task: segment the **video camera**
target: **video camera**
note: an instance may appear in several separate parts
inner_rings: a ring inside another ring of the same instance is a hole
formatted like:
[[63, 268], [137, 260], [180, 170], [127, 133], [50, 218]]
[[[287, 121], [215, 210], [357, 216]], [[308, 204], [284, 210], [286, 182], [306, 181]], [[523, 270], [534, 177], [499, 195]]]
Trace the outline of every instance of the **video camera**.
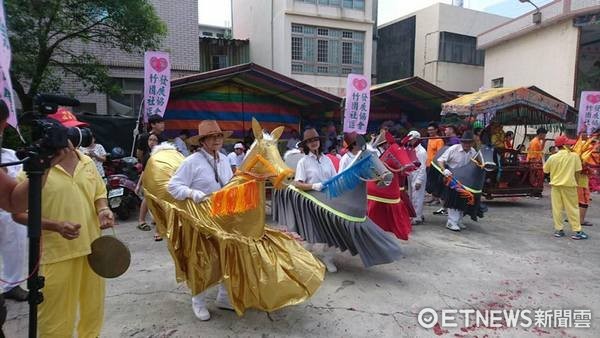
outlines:
[[88, 147], [92, 142], [92, 134], [91, 130], [87, 128], [71, 127], [65, 127], [58, 121], [47, 116], [56, 113], [59, 106], [79, 106], [80, 102], [77, 100], [62, 96], [45, 94], [38, 94], [35, 98], [35, 105], [37, 109], [24, 115], [21, 119], [21, 123], [31, 127], [31, 136], [32, 144], [24, 148], [17, 150], [17, 155], [21, 160], [33, 153], [37, 155], [42, 161], [48, 165], [55, 154], [60, 150], [69, 146], [68, 141], [75, 147]]

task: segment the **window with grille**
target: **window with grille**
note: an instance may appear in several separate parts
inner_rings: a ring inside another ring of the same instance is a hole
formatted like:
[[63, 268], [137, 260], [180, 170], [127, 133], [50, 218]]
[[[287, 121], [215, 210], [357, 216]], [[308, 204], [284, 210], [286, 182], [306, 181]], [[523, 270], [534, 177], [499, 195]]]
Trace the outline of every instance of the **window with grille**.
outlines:
[[317, 30], [317, 34], [322, 36], [326, 36], [329, 35], [329, 30], [325, 28], [318, 28]]
[[212, 58], [212, 70], [220, 69], [222, 68], [226, 68], [228, 65], [227, 59], [227, 55], [213, 55]]
[[348, 42], [343, 42], [342, 45], [342, 64], [352, 64], [352, 43]]
[[439, 53], [439, 60], [447, 62], [458, 63], [481, 66], [484, 65], [484, 50], [477, 50], [477, 42], [475, 37], [452, 33], [446, 32], [440, 32]]
[[503, 82], [503, 77], [499, 77], [501, 78], [492, 79], [491, 82], [491, 87], [494, 88], [500, 88], [504, 87]]
[[328, 41], [326, 40], [318, 40], [317, 43], [317, 62], [322, 62], [327, 63], [328, 61]]
[[292, 72], [297, 73], [327, 75], [341, 76], [351, 73], [357, 73], [362, 74], [363, 70], [364, 56], [364, 44], [365, 32], [342, 30], [331, 28], [310, 26], [306, 25], [292, 24], [291, 52], [292, 66]]
[[139, 111], [142, 100], [142, 96], [144, 84], [144, 80], [137, 78], [113, 78], [112, 80], [121, 90], [120, 94], [111, 94], [107, 96], [108, 115], [115, 115], [134, 116]]
[[361, 10], [365, 10], [365, 0], [317, 0], [319, 1], [313, 0], [295, 0], [297, 1], [312, 4], [317, 4], [327, 6], [340, 7]]
[[302, 38], [296, 37], [292, 37], [292, 60], [302, 60], [302, 44], [303, 46]]

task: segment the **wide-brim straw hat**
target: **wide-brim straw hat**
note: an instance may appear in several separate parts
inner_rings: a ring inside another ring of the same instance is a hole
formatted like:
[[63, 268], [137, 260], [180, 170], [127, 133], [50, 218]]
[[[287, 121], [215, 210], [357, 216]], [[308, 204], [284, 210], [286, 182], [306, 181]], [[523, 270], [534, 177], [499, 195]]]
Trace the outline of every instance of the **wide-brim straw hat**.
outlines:
[[299, 141], [299, 145], [303, 145], [304, 144], [308, 141], [314, 139], [319, 139], [320, 142], [322, 138], [318, 133], [317, 130], [313, 128], [308, 128], [310, 129], [305, 130], [303, 134], [303, 139], [300, 143]]
[[231, 131], [223, 131], [219, 126], [216, 120], [205, 120], [200, 122], [198, 126], [198, 135], [193, 136], [188, 138], [186, 142], [191, 145], [199, 145], [202, 139], [209, 136], [214, 135], [223, 134], [224, 138], [227, 138], [231, 136], [233, 132]]

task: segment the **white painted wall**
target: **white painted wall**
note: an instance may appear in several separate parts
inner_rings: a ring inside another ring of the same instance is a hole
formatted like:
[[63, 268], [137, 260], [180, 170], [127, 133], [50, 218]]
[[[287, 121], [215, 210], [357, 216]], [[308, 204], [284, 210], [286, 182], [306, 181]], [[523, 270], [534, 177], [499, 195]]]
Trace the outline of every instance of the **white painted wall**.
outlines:
[[483, 67], [443, 62], [438, 62], [440, 32], [444, 31], [471, 36], [476, 36], [482, 32], [509, 20], [509, 18], [449, 5], [442, 3], [438, 3], [394, 21], [402, 20], [412, 16], [416, 16], [415, 31], [415, 45], [414, 74], [448, 91], [465, 92], [472, 92], [478, 90], [483, 83]]
[[280, 73], [318, 88], [337, 95], [344, 95], [346, 83], [346, 77], [291, 74], [291, 25], [294, 23], [324, 27], [361, 31], [365, 33], [363, 74], [370, 77], [372, 61], [372, 36], [373, 32], [372, 11], [372, 0], [365, 0], [365, 11], [304, 3], [293, 0], [233, 0], [233, 36], [237, 39], [250, 39], [250, 60]]
[[575, 78], [576, 55], [578, 40], [578, 29], [573, 26], [571, 20], [566, 20], [554, 25], [546, 27], [490, 47], [486, 51], [486, 60], [484, 76], [484, 85], [490, 88], [492, 79], [503, 77], [505, 87], [534, 85], [569, 104], [574, 106], [573, 93]]
[[268, 68], [272, 68], [273, 64], [271, 49], [271, 10], [272, 12], [271, 4], [281, 2], [281, 0], [232, 0], [232, 15], [233, 19], [232, 32], [234, 39], [250, 39], [250, 61]]

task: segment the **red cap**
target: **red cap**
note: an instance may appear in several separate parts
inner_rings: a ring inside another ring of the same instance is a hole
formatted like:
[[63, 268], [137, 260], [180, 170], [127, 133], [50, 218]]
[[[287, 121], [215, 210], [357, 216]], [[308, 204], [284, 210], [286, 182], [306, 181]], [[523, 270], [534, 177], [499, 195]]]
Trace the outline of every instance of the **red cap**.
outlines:
[[65, 127], [86, 127], [90, 125], [87, 123], [78, 121], [74, 114], [64, 107], [60, 107], [55, 114], [47, 115], [49, 117], [58, 121]]
[[555, 139], [554, 144], [557, 147], [562, 147], [566, 145], [573, 145], [577, 142], [576, 141], [575, 139], [571, 139], [564, 135], [560, 135]]

